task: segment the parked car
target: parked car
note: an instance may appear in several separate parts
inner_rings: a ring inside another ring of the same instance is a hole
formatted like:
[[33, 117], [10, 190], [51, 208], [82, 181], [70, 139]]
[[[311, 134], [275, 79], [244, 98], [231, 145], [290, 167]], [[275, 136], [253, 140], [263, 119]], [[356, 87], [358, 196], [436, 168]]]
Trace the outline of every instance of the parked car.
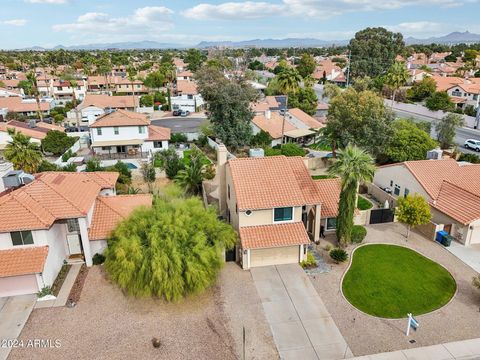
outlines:
[[178, 109], [177, 110], [173, 110], [172, 115], [175, 116], [180, 116], [182, 111]]
[[191, 114], [190, 113], [188, 110], [182, 110], [180, 116], [182, 117], [186, 117]]
[[480, 152], [480, 140], [468, 139], [467, 139], [464, 144], [464, 146], [465, 148], [474, 150], [478, 152]]

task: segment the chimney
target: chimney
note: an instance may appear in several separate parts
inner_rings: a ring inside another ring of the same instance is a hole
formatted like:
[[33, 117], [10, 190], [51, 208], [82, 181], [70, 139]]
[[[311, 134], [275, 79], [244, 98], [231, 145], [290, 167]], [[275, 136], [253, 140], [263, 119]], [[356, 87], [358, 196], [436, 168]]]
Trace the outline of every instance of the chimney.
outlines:
[[219, 198], [219, 212], [221, 216], [225, 215], [227, 207], [226, 199], [227, 191], [226, 176], [227, 158], [228, 150], [224, 144], [219, 144], [217, 148], [217, 169], [216, 171], [218, 176], [219, 188], [218, 194]]
[[265, 110], [265, 118], [267, 119], [271, 119], [271, 111], [269, 110]]

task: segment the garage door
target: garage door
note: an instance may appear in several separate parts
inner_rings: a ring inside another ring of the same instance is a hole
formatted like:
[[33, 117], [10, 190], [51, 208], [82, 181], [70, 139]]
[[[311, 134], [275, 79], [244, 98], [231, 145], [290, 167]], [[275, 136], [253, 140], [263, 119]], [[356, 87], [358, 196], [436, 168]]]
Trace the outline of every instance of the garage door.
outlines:
[[0, 297], [19, 295], [36, 293], [39, 291], [37, 283], [35, 273], [30, 275], [14, 276], [10, 277], [0, 278]]
[[470, 243], [469, 245], [478, 244], [480, 244], [480, 227], [474, 227], [471, 234]]
[[259, 249], [251, 250], [250, 255], [250, 267], [254, 267], [274, 265], [295, 263], [299, 263], [299, 245], [295, 246], [263, 249]]

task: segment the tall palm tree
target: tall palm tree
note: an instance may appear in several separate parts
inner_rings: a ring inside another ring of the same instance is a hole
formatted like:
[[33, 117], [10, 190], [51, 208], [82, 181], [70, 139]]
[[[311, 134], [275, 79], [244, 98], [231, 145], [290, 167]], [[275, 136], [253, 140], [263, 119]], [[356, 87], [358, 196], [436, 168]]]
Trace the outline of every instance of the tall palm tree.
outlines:
[[33, 73], [28, 73], [27, 76], [27, 81], [31, 84], [30, 89], [30, 95], [34, 96], [36, 101], [37, 106], [37, 110], [40, 121], [43, 121], [43, 116], [40, 105], [40, 94], [38, 88], [37, 80], [35, 74]]
[[31, 138], [13, 130], [9, 130], [8, 132], [12, 139], [6, 146], [4, 152], [4, 156], [6, 160], [11, 162], [16, 170], [23, 170], [29, 173], [36, 173], [42, 161], [42, 154], [38, 144], [30, 142]]
[[131, 67], [129, 67], [127, 71], [128, 73], [128, 78], [131, 83], [132, 89], [133, 106], [133, 110], [134, 112], [136, 108], [135, 99], [135, 94], [134, 83], [136, 79], [137, 72], [135, 68]]
[[349, 144], [346, 148], [337, 152], [338, 158], [328, 169], [329, 174], [341, 177], [341, 190], [336, 227], [337, 238], [341, 245], [344, 246], [351, 242], [351, 235], [353, 224], [353, 218], [358, 199], [357, 195], [359, 183], [372, 180], [375, 172], [375, 168], [374, 161], [371, 155], [365, 151], [355, 146]]
[[408, 82], [409, 76], [407, 69], [404, 64], [404, 63], [396, 61], [391, 67], [388, 72], [386, 76], [386, 84], [393, 88], [392, 99], [392, 108], [395, 101], [395, 97], [398, 90]]

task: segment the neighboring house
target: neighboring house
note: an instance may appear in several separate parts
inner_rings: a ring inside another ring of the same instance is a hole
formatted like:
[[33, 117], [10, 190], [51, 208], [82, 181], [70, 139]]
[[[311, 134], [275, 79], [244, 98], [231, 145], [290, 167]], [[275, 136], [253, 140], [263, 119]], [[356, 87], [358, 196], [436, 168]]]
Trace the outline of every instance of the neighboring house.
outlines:
[[326, 126], [325, 125], [306, 113], [302, 110], [298, 108], [292, 108], [287, 111], [287, 120], [292, 124], [299, 129], [305, 129], [318, 130]]
[[[0, 97], [24, 97], [23, 89], [17, 90], [8, 90], [10, 89], [0, 87]], [[0, 81], [1, 83], [1, 79]]]
[[461, 84], [458, 84], [451, 87], [446, 91], [452, 99], [458, 99], [456, 102], [460, 108], [466, 105], [471, 105], [475, 108], [479, 107], [480, 101], [480, 83], [470, 83], [466, 84], [465, 83]]
[[265, 96], [265, 98], [251, 105], [253, 113], [259, 114], [263, 113], [268, 110], [273, 111], [277, 111], [281, 110], [285, 108], [285, 97], [283, 96]]
[[193, 74], [191, 71], [187, 70], [186, 71], [178, 72], [176, 78], [177, 81], [181, 80], [185, 80], [189, 81], [193, 80]]
[[373, 182], [377, 186], [383, 189], [389, 188], [394, 197], [404, 196], [417, 193], [424, 197], [430, 204], [433, 217], [432, 222], [442, 226], [445, 231], [454, 236], [456, 240], [465, 245], [480, 244], [480, 165], [465, 163], [459, 163], [452, 159], [444, 160], [431, 160], [411, 161], [383, 166], [377, 169]]
[[[83, 102], [78, 105], [77, 109], [79, 112], [83, 122], [88, 122], [88, 124], [92, 124], [96, 119], [96, 118], [105, 114], [110, 111], [119, 109], [132, 111], [139, 106], [139, 96], [111, 96], [104, 94], [87, 94]], [[67, 117], [71, 119], [75, 119], [75, 111], [73, 110], [68, 113]]]
[[187, 110], [191, 112], [196, 112], [203, 108], [204, 102], [203, 98], [198, 92], [196, 83], [192, 81], [184, 80], [177, 80], [176, 85], [175, 91], [176, 95], [171, 97], [172, 107], [174, 109]]
[[173, 58], [173, 61], [175, 68], [176, 66], [177, 72], [183, 72], [186, 68], [187, 67], [183, 59], [179, 58]]
[[0, 122], [0, 151], [3, 151], [8, 143], [12, 142], [12, 137], [9, 133], [9, 130], [14, 130], [23, 134], [30, 137], [30, 142], [40, 144], [42, 139], [44, 139], [50, 130], [64, 131], [64, 128], [54, 125], [49, 124], [42, 122], [36, 122], [33, 120], [28, 123], [12, 120], [5, 123]]
[[57, 80], [52, 82], [52, 86], [51, 93], [55, 99], [58, 104], [65, 104], [73, 100], [74, 96], [78, 101], [82, 101], [85, 97], [86, 92], [87, 88], [85, 80], [77, 80], [77, 86], [74, 88], [68, 80]]
[[[9, 97], [0, 97], [0, 115], [5, 116], [8, 112], [12, 112], [26, 116], [34, 116], [38, 114], [38, 107], [37, 103], [35, 99], [23, 99], [17, 96], [13, 97], [11, 96]], [[40, 99], [40, 110], [44, 116], [50, 114], [50, 109], [54, 106], [54, 102], [50, 99]]]
[[147, 115], [124, 110], [117, 110], [97, 118], [95, 122], [89, 126], [90, 129], [91, 147], [96, 155], [115, 156], [119, 155], [137, 157], [148, 157], [153, 153], [162, 150], [168, 149], [168, 142], [170, 139], [170, 129], [152, 125]]
[[147, 94], [148, 90], [143, 84], [141, 80], [136, 79], [132, 81], [127, 78], [115, 77], [114, 82], [115, 90], [114, 90], [116, 94], [127, 95], [132, 95], [133, 93], [138, 94]]
[[[51, 286], [65, 261], [70, 262], [85, 262], [87, 266], [92, 266], [92, 256], [98, 252], [102, 252], [105, 247], [104, 241], [119, 221], [140, 205], [151, 206], [151, 199], [150, 195], [115, 195], [115, 184], [119, 173], [111, 172], [79, 173], [47, 172], [39, 174], [29, 183], [10, 190], [0, 195], [0, 297], [7, 296], [36, 293], [45, 286]], [[108, 196], [115, 200], [105, 200]]]

